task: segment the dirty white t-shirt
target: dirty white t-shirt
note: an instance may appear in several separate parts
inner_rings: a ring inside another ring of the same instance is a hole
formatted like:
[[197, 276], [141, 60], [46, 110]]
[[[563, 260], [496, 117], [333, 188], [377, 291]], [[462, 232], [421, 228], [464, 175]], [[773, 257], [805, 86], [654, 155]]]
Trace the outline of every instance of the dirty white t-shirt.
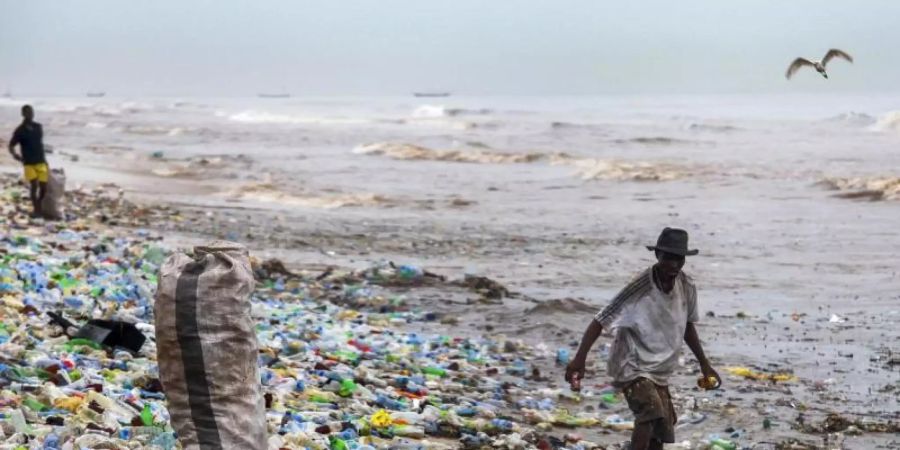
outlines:
[[613, 379], [613, 384], [620, 386], [639, 377], [645, 377], [660, 385], [667, 385], [669, 378], [677, 366], [683, 343], [687, 323], [699, 321], [696, 290], [689, 277], [682, 272], [678, 276], [671, 292], [667, 294], [661, 291], [653, 280], [651, 268], [643, 272], [621, 291], [606, 308], [596, 315], [595, 320], [614, 335], [608, 363], [608, 373]]

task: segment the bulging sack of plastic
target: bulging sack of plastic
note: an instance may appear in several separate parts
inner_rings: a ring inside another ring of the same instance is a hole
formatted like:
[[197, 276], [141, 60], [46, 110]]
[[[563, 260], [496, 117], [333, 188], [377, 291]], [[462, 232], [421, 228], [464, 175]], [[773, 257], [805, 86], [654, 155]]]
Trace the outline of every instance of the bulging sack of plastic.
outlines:
[[268, 449], [265, 411], [257, 365], [258, 345], [252, 318], [250, 296], [254, 288], [254, 279], [246, 248], [239, 244], [217, 240], [205, 246], [195, 247], [193, 257], [180, 253], [173, 254], [160, 267], [155, 306], [155, 323], [160, 377], [166, 396], [172, 424], [182, 445], [185, 450], [241, 449], [264, 450]]
[[41, 210], [43, 218], [51, 220], [62, 220], [65, 218], [63, 206], [65, 191], [65, 187], [66, 177], [63, 169], [52, 169], [49, 174], [45, 195], [41, 203]]

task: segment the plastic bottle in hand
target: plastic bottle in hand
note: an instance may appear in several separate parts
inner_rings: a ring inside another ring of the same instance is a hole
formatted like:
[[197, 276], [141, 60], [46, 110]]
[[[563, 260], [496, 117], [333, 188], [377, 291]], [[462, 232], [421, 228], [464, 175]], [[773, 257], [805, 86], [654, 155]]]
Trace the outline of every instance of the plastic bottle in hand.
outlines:
[[713, 390], [718, 388], [721, 384], [721, 382], [718, 378], [710, 376], [711, 377], [702, 377], [697, 380], [697, 385], [701, 388], [707, 390]]

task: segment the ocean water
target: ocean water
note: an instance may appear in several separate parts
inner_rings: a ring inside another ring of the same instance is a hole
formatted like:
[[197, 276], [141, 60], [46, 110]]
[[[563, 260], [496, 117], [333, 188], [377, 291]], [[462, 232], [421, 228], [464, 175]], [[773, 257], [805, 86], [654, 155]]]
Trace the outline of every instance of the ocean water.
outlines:
[[456, 242], [461, 250], [424, 251], [419, 246], [413, 255], [425, 262], [459, 269], [471, 267], [526, 284], [549, 296], [588, 291], [601, 279], [618, 280], [648, 261], [642, 245], [652, 243], [663, 225], [688, 228], [702, 256], [692, 268], [722, 293], [757, 292], [761, 299], [852, 295], [862, 283], [872, 297], [894, 296], [898, 283], [894, 267], [900, 192], [900, 95], [818, 96], [761, 96], [685, 96], [369, 98], [99, 98], [0, 99], [0, 126], [10, 133], [18, 121], [18, 106], [32, 102], [52, 148], [51, 165], [68, 167], [70, 178], [78, 183], [116, 181], [132, 195], [159, 200], [219, 207], [240, 206], [273, 212], [298, 233], [341, 229], [346, 234], [384, 233], [397, 239]]

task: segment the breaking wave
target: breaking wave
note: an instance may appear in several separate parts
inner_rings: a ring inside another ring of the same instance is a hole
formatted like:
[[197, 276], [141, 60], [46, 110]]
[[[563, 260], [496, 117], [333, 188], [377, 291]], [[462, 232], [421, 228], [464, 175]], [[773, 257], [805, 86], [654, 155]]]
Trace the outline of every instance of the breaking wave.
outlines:
[[247, 169], [252, 166], [254, 160], [244, 155], [223, 155], [219, 156], [196, 156], [186, 160], [173, 161], [163, 158], [157, 163], [157, 157], [150, 161], [149, 164], [157, 164], [156, 167], [151, 168], [150, 172], [157, 176], [167, 178], [195, 178], [199, 175], [204, 175], [214, 172], [220, 173], [225, 170], [238, 168]]
[[876, 118], [867, 114], [855, 112], [851, 111], [851, 112], [844, 113], [825, 119], [826, 122], [841, 123], [858, 126], [869, 126], [874, 124], [878, 121]]
[[458, 108], [449, 108], [442, 105], [430, 105], [426, 104], [418, 107], [412, 112], [412, 117], [417, 118], [438, 118], [453, 117], [469, 115], [490, 115], [493, 111], [487, 108], [474, 109]]
[[346, 194], [311, 195], [301, 195], [284, 192], [271, 183], [254, 183], [241, 186], [225, 194], [229, 199], [254, 202], [258, 202], [326, 209], [333, 209], [347, 207], [355, 207], [388, 205], [393, 203], [385, 197], [370, 193]]
[[735, 126], [729, 125], [714, 124], [700, 123], [689, 123], [685, 128], [690, 131], [701, 132], [709, 132], [724, 133], [736, 131], [740, 130], [741, 128]]
[[873, 129], [879, 131], [900, 131], [900, 111], [892, 111], [885, 114], [878, 119], [872, 126]]
[[618, 144], [631, 144], [654, 145], [690, 144], [697, 143], [694, 141], [685, 140], [661, 136], [656, 136], [654, 137], [640, 137], [625, 139], [617, 139], [613, 141]]
[[295, 124], [326, 125], [333, 125], [356, 124], [370, 123], [370, 120], [347, 118], [332, 118], [301, 115], [271, 113], [262, 111], [249, 110], [227, 116], [228, 120], [241, 123], [258, 124], [282, 124], [286, 125]]
[[147, 125], [128, 125], [122, 128], [122, 132], [129, 134], [147, 136], [166, 136], [173, 137], [189, 135], [192, 136], [207, 136], [205, 137], [215, 136], [219, 134], [216, 130], [202, 127], [175, 127]]
[[594, 129], [603, 128], [603, 125], [595, 124], [577, 123], [561, 121], [555, 121], [550, 123], [550, 128], [554, 130], [573, 130], [582, 129], [589, 130]]
[[645, 181], [671, 181], [701, 174], [705, 172], [699, 168], [671, 163], [642, 161], [629, 161], [598, 159], [560, 159], [555, 163], [575, 166], [580, 177], [585, 180]]
[[900, 200], [900, 178], [896, 177], [829, 177], [821, 180], [820, 184], [829, 189], [840, 191], [836, 196], [841, 198], [852, 199], [867, 199], [876, 201], [881, 200]]
[[399, 160], [447, 161], [451, 162], [496, 164], [507, 163], [530, 163], [554, 156], [541, 153], [513, 153], [491, 152], [479, 149], [457, 150], [438, 150], [411, 144], [399, 143], [375, 143], [357, 146], [352, 153], [366, 155], [379, 155]]

